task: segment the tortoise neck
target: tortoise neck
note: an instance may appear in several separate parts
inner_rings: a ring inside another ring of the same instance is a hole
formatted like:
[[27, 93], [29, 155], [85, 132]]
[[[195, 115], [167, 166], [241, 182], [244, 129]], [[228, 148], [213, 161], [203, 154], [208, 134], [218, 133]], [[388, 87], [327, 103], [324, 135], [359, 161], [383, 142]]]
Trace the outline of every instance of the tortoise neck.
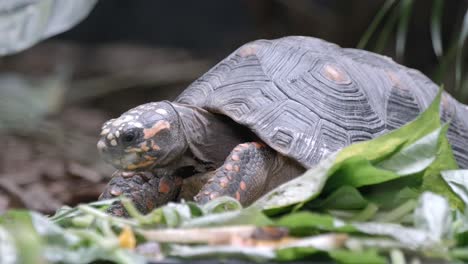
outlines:
[[178, 113], [180, 119], [181, 127], [187, 143], [188, 147], [194, 156], [200, 161], [217, 165], [220, 165], [236, 145], [245, 142], [239, 136], [236, 128], [237, 124], [225, 116], [211, 113], [204, 109], [188, 105], [173, 103], [174, 108]]

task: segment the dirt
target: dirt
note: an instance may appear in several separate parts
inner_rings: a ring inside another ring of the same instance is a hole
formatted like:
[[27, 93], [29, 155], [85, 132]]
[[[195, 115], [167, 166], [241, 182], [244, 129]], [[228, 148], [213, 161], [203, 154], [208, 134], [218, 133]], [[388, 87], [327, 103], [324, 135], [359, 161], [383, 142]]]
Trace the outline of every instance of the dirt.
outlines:
[[27, 208], [46, 213], [52, 213], [64, 204], [71, 205], [96, 200], [108, 181], [114, 169], [101, 161], [95, 148], [96, 134], [102, 124], [108, 117], [99, 111], [81, 108], [72, 108], [63, 110], [58, 116], [47, 118], [35, 132], [26, 132], [4, 131], [0, 135], [0, 148], [1, 152], [0, 159], [0, 213], [9, 208]]

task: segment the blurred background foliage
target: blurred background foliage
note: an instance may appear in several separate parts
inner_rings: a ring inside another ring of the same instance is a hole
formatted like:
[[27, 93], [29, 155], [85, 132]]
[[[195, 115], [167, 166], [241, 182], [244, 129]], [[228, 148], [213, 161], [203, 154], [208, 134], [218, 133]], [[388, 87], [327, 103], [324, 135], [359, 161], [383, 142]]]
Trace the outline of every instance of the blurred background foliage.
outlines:
[[[301, 35], [319, 37], [345, 47], [357, 47], [384, 54], [405, 65], [420, 70], [462, 102], [468, 103], [468, 95], [466, 38], [468, 34], [468, 1], [464, 0], [216, 0], [197, 1], [123, 0], [97, 1], [87, 17], [71, 29], [14, 54], [0, 57], [0, 212], [8, 207], [27, 207], [50, 213], [63, 203], [72, 204], [96, 199], [113, 169], [102, 163], [96, 153], [95, 144], [101, 123], [136, 105], [146, 102], [175, 98], [186, 86], [243, 43], [260, 38], [276, 38], [288, 35]], [[0, 17], [0, 23], [8, 21], [9, 16]], [[21, 0], [27, 5], [30, 0]]]

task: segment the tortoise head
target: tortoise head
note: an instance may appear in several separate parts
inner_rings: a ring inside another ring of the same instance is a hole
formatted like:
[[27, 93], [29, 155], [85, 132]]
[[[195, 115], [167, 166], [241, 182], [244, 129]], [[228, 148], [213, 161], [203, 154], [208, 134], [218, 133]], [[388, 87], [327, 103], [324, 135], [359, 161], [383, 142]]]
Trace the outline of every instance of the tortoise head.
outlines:
[[136, 171], [147, 170], [153, 168], [161, 168], [180, 157], [185, 150], [187, 145], [184, 135], [182, 131], [178, 114], [170, 102], [163, 101], [145, 104], [139, 106], [124, 113], [118, 118], [109, 120], [102, 126], [101, 137], [97, 144], [98, 149], [104, 159], [118, 169]]

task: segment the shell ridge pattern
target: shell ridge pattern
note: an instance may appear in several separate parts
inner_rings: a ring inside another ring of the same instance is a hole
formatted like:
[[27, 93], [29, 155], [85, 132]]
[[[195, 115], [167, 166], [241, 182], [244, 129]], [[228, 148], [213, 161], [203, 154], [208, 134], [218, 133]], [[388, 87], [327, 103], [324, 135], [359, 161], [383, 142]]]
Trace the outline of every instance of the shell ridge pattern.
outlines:
[[[242, 46], [192, 84], [175, 101], [204, 108], [209, 111], [224, 114], [240, 124], [248, 127], [265, 142], [280, 153], [296, 160], [306, 167], [310, 167], [330, 152], [354, 142], [373, 138], [399, 126], [413, 118], [429, 105], [437, 92], [437, 86], [420, 72], [395, 63], [392, 59], [366, 51], [351, 49], [343, 49], [336, 45], [322, 40], [309, 37], [292, 36], [274, 40], [260, 40], [251, 42]], [[454, 120], [449, 129], [449, 140], [456, 145], [454, 149], [457, 160], [464, 159], [468, 166], [468, 149], [466, 141], [460, 143], [461, 134], [467, 135], [468, 116], [466, 106], [459, 104], [452, 115]]]
[[[316, 53], [314, 58], [310, 58], [307, 62], [301, 64], [310, 66], [302, 69], [302, 76], [299, 80], [295, 79], [293, 83], [284, 83], [287, 76], [281, 76], [276, 70], [277, 60], [272, 61], [268, 61], [268, 59], [276, 56], [269, 54], [261, 56], [262, 65], [276, 65], [265, 72], [270, 75], [277, 75], [271, 77], [279, 90], [288, 96], [289, 100], [294, 100], [301, 104], [306, 106], [315, 113], [321, 113], [321, 118], [325, 119], [335, 124], [348, 130], [355, 129], [361, 129], [375, 133], [383, 130], [383, 124], [369, 106], [365, 114], [359, 114], [349, 115], [345, 113], [350, 110], [353, 112], [353, 108], [358, 108], [367, 101], [365, 94], [361, 93], [353, 96], [353, 93], [359, 92], [359, 87], [353, 86], [347, 90], [342, 88], [349, 86], [345, 84], [334, 87], [330, 86], [331, 82], [327, 82], [322, 78], [321, 74], [313, 74], [322, 65], [324, 61], [328, 62], [333, 58]], [[280, 43], [272, 46], [281, 46], [283, 50], [277, 47], [270, 52], [279, 51], [284, 54], [289, 48], [284, 46]], [[356, 104], [349, 104], [349, 100], [358, 98], [362, 99]], [[309, 102], [311, 97], [320, 100], [312, 105]], [[290, 89], [290, 91], [281, 87], [285, 85], [291, 87], [296, 86], [296, 89]], [[343, 109], [338, 115], [337, 111], [340, 107]], [[340, 106], [333, 102], [343, 102]], [[304, 57], [305, 53], [301, 53], [300, 59]], [[321, 89], [326, 85], [329, 89]], [[286, 58], [291, 56], [282, 56]], [[339, 120], [339, 123], [334, 120]]]

